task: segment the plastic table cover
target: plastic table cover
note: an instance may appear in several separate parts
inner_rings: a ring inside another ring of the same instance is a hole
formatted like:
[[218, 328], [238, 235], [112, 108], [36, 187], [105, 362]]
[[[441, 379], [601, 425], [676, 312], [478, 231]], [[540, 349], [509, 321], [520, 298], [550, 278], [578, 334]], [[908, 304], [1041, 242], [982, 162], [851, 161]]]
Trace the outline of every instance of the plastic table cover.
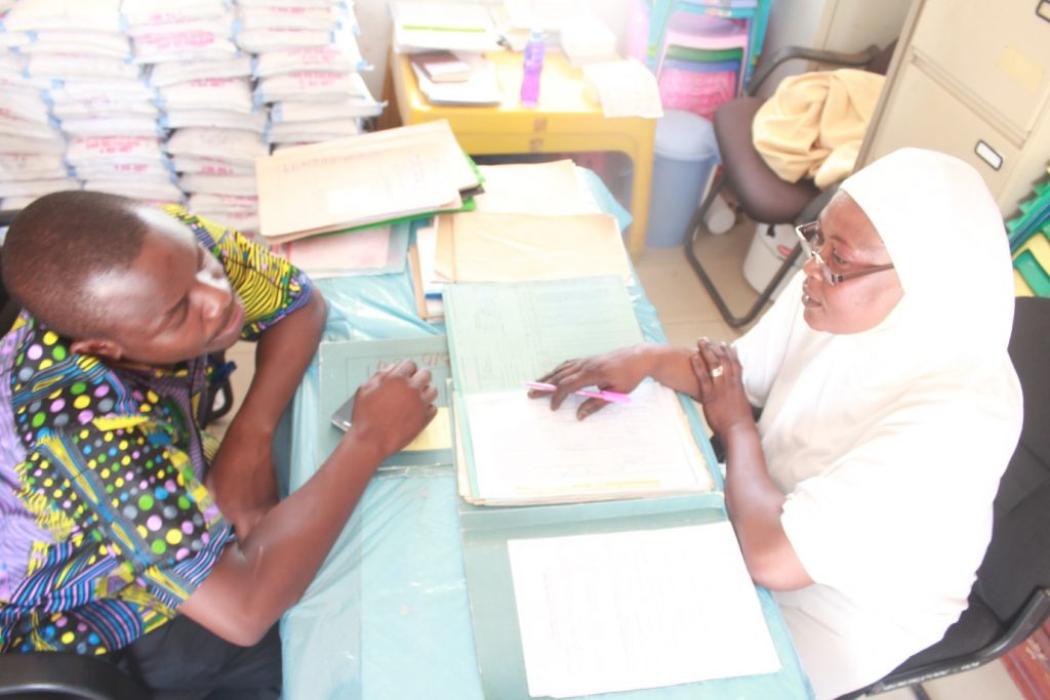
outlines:
[[[483, 697], [466, 586], [454, 469], [450, 467], [419, 467], [380, 472], [371, 482], [341, 536], [300, 602], [285, 614], [281, 623], [285, 698], [289, 700], [349, 698], [464, 700]], [[419, 318], [408, 273], [323, 279], [316, 282], [330, 307], [325, 340], [392, 338], [444, 332]], [[769, 592], [759, 588], [759, 597], [784, 668], [774, 674], [594, 697], [618, 698], [809, 698], [812, 694], [793, 649], [787, 629]], [[315, 426], [319, 396], [316, 356], [284, 417], [276, 442], [275, 454], [283, 493], [294, 491], [311, 477], [327, 456], [319, 453]], [[628, 287], [645, 339], [655, 342], [667, 342], [656, 313], [636, 279]], [[585, 171], [599, 203], [625, 227], [631, 218], [591, 171]], [[696, 410], [689, 406], [695, 435], [713, 465], [710, 446]]]

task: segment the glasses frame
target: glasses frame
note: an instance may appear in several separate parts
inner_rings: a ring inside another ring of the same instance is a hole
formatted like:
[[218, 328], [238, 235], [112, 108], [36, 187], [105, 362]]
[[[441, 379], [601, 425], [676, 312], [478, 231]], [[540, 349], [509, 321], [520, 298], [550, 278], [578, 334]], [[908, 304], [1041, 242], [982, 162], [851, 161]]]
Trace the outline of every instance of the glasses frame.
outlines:
[[[795, 232], [800, 242], [803, 251], [810, 260], [815, 260], [825, 282], [830, 286], [834, 286], [846, 281], [878, 272], [889, 270], [895, 268], [893, 263], [877, 265], [846, 273], [837, 273], [832, 271], [819, 252], [819, 248], [823, 246], [823, 235], [821, 231], [819, 221], [814, 221], [795, 226]], [[818, 247], [809, 240], [819, 235], [821, 241]]]

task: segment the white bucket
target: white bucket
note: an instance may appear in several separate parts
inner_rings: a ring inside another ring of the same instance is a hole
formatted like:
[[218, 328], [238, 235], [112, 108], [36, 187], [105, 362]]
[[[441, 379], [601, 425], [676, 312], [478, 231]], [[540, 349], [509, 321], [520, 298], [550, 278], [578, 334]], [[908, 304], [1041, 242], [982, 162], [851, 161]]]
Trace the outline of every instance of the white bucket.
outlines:
[[[747, 281], [759, 293], [764, 289], [793, 249], [798, 240], [792, 224], [777, 224], [757, 223], [755, 232], [743, 265], [743, 272]], [[801, 269], [805, 259], [801, 254], [788, 273], [772, 293], [774, 300], [794, 275], [797, 270]]]

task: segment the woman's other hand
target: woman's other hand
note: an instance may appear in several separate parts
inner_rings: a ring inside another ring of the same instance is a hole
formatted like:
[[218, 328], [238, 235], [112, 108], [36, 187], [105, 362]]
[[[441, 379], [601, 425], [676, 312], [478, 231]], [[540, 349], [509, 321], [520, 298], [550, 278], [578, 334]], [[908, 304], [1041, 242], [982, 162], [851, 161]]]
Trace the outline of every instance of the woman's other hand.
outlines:
[[[556, 388], [550, 396], [550, 405], [552, 410], [558, 409], [567, 396], [580, 389], [594, 385], [601, 390], [629, 393], [635, 389], [641, 381], [647, 377], [651, 369], [652, 359], [649, 346], [638, 345], [587, 358], [569, 360], [562, 363], [536, 381], [553, 384]], [[581, 403], [577, 409], [577, 418], [582, 419], [605, 406], [607, 402], [597, 398], [589, 398]], [[530, 389], [529, 398], [541, 398], [550, 393], [540, 390]]]
[[725, 343], [716, 343], [704, 338], [697, 343], [697, 351], [691, 357], [692, 368], [700, 387], [700, 399], [708, 425], [717, 435], [724, 435], [734, 427], [742, 425], [749, 426], [754, 424], [752, 409], [744, 391], [741, 376], [741, 365], [735, 349]]

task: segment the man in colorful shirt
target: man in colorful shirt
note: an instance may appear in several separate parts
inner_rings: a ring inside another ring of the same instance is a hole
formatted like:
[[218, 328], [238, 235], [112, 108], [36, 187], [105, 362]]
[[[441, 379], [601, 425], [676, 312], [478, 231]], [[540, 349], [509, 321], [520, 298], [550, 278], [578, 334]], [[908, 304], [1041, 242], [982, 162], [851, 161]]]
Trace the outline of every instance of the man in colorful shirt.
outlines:
[[[280, 690], [273, 667], [274, 621], [300, 597], [326, 555], [378, 463], [414, 438], [434, 413], [430, 375], [408, 362], [376, 375], [358, 394], [352, 429], [310, 482], [278, 506], [271, 451], [273, 430], [320, 341], [326, 305], [302, 273], [261, 246], [174, 207], [158, 210], [115, 195], [65, 191], [36, 200], [13, 221], [2, 253], [5, 288], [26, 308], [0, 344], [0, 652], [47, 650], [123, 658], [122, 664], [154, 687], [207, 689], [229, 683]], [[208, 353], [228, 348], [239, 338], [258, 342], [253, 381], [217, 452], [202, 429]], [[164, 661], [181, 642], [180, 659], [207, 655], [205, 679]], [[242, 663], [270, 674], [243, 680], [228, 666]], [[262, 642], [271, 649], [258, 656], [239, 650]]]

